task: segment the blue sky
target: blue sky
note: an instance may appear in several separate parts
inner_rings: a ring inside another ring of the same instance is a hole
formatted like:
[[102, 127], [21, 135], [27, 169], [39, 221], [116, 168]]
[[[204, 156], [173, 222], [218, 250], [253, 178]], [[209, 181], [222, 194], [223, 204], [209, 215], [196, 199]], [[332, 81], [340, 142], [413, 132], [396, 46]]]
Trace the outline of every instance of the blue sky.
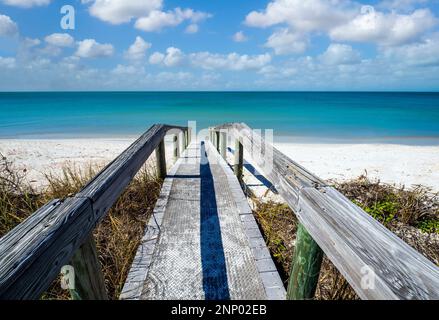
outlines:
[[[0, 91], [34, 90], [305, 90], [394, 90], [439, 91], [439, 4], [437, 0], [390, 0], [368, 1], [334, 0], [309, 0], [235, 1], [221, 0], [199, 1], [141, 0], [0, 0]], [[60, 23], [63, 16], [60, 11], [64, 5], [71, 5], [75, 10], [75, 30], [63, 29]]]

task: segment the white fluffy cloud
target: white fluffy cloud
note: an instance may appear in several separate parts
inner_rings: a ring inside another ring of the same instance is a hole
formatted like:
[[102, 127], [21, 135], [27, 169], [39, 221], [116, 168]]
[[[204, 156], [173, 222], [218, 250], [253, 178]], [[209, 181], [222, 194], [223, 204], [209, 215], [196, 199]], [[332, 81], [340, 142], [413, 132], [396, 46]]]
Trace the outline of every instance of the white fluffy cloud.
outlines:
[[180, 64], [183, 60], [184, 59], [184, 55], [182, 51], [180, 49], [173, 47], [171, 47], [166, 50], [166, 55], [163, 60], [164, 65], [170, 67], [176, 66]]
[[373, 10], [364, 10], [362, 14], [357, 15], [354, 19], [343, 25], [338, 26], [330, 31], [331, 38], [337, 41], [347, 41], [372, 42], [384, 45], [398, 45], [410, 42], [416, 39], [426, 31], [432, 28], [438, 22], [429, 9], [419, 9], [410, 14], [396, 14], [394, 12], [387, 14]]
[[273, 49], [277, 55], [292, 54], [304, 53], [308, 46], [308, 39], [303, 35], [299, 33], [290, 31], [287, 27], [274, 32], [268, 39], [265, 46]]
[[147, 0], [149, 1], [141, 0], [82, 0], [82, 3], [92, 3], [89, 9], [90, 14], [106, 22], [114, 24], [119, 24], [128, 22], [135, 18], [137, 18], [148, 15], [152, 11], [161, 9], [163, 4], [163, 0]]
[[40, 6], [47, 5], [52, 1], [50, 0], [2, 0], [3, 3], [7, 5], [25, 8], [29, 8], [35, 6]]
[[146, 42], [144, 39], [139, 36], [137, 36], [135, 41], [128, 49], [125, 53], [125, 57], [128, 59], [133, 60], [141, 60], [145, 58], [147, 50], [152, 47], [151, 43]]
[[183, 9], [177, 8], [172, 11], [168, 11], [166, 12], [158, 10], [155, 10], [151, 12], [146, 16], [140, 18], [136, 21], [135, 26], [138, 29], [149, 32], [158, 31], [166, 27], [176, 26], [182, 23], [183, 21], [188, 20], [193, 24], [194, 24], [210, 17], [210, 14], [189, 9]]
[[152, 64], [158, 64], [162, 63], [165, 57], [165, 55], [159, 52], [154, 52], [149, 58], [149, 62]]
[[381, 53], [382, 57], [392, 62], [398, 62], [401, 64], [411, 66], [439, 66], [439, 32], [432, 35], [423, 39], [423, 41], [419, 43], [414, 43], [398, 47], [387, 47], [382, 49]]
[[197, 23], [212, 16], [208, 13], [197, 11], [189, 8], [187, 9], [176, 8], [168, 11], [163, 11], [163, 0], [82, 0], [82, 3], [87, 4], [91, 3], [89, 10], [90, 14], [106, 22], [114, 24], [120, 24], [129, 22], [136, 18], [135, 26], [137, 29], [149, 32], [161, 30], [162, 28], [176, 26], [185, 21], [190, 21], [191, 25], [187, 27], [186, 31], [190, 33], [194, 33], [198, 31], [198, 27]]
[[15, 67], [15, 62], [16, 62], [15, 58], [9, 57], [5, 58], [0, 56], [0, 68], [4, 68], [11, 69]]
[[112, 74], [121, 75], [135, 75], [144, 74], [145, 72], [144, 68], [141, 68], [137, 66], [129, 65], [124, 65], [118, 64], [111, 72]]
[[73, 46], [74, 42], [74, 38], [68, 34], [64, 33], [55, 33], [45, 37], [45, 41], [49, 44], [53, 46], [60, 47], [69, 47]]
[[265, 10], [261, 11], [254, 11], [249, 13], [246, 17], [245, 22], [248, 26], [259, 27], [266, 27], [284, 23], [292, 27], [297, 31], [303, 31], [326, 30], [347, 21], [354, 16], [354, 5], [351, 1], [343, 0], [274, 0], [268, 4]]
[[185, 30], [186, 33], [193, 34], [198, 32], [199, 28], [200, 27], [196, 24], [194, 23], [189, 25], [188, 25]]
[[0, 36], [13, 36], [18, 33], [18, 28], [17, 24], [13, 21], [12, 20], [9, 16], [3, 15], [0, 14]]
[[237, 71], [242, 70], [248, 70], [253, 69], [257, 70], [267, 65], [271, 62], [271, 58], [270, 54], [251, 55], [241, 55], [236, 53], [224, 54], [219, 54], [207, 52], [199, 52], [188, 54], [183, 53], [179, 48], [171, 47], [166, 50], [166, 54], [155, 52], [149, 57], [149, 62], [156, 65], [160, 64], [169, 67], [175, 67], [183, 64], [187, 64], [207, 70], [233, 70]]
[[248, 39], [245, 34], [241, 31], [237, 32], [233, 35], [233, 40], [236, 42], [244, 42], [248, 40]]
[[429, 2], [429, 0], [383, 0], [378, 5], [378, 7], [386, 9], [407, 11], [412, 10], [417, 6], [419, 5], [423, 5]]
[[170, 47], [166, 49], [166, 54], [163, 54], [159, 52], [154, 52], [149, 58], [149, 62], [156, 65], [161, 64], [167, 67], [173, 67], [178, 66], [183, 63], [186, 57], [184, 53], [179, 49], [174, 47]]
[[[429, 9], [418, 9], [409, 13], [398, 13], [394, 11], [379, 11], [370, 6], [364, 6], [358, 2], [347, 0], [272, 0], [263, 11], [251, 11], [246, 17], [245, 23], [250, 26], [263, 28], [278, 25], [284, 25], [285, 27], [274, 32], [267, 41], [266, 46], [274, 49], [276, 54], [302, 53], [308, 45], [307, 40], [312, 33], [328, 34], [333, 41], [368, 42], [388, 46], [403, 45], [420, 39], [423, 35], [437, 24], [437, 19]], [[379, 9], [388, 6], [400, 8], [424, 3], [426, 0], [394, 0], [380, 4]]]
[[355, 64], [361, 62], [361, 58], [360, 54], [349, 45], [341, 44], [331, 44], [323, 54], [319, 57], [321, 61], [325, 64], [330, 65], [346, 65]]
[[85, 40], [78, 42], [78, 48], [75, 54], [77, 56], [81, 58], [91, 58], [104, 57], [111, 56], [114, 52], [114, 47], [110, 44], [101, 44], [97, 42], [93, 39], [85, 39]]
[[166, 54], [165, 54], [158, 52], [154, 52], [149, 58], [149, 63], [157, 65], [161, 64], [168, 67], [174, 67], [179, 65], [182, 64], [186, 57], [184, 53], [179, 49], [174, 47], [170, 47], [166, 49]]
[[263, 67], [271, 62], [271, 56], [268, 54], [264, 54], [251, 56], [247, 55], [240, 55], [236, 53], [231, 53], [227, 55], [219, 54], [215, 54], [207, 52], [192, 53], [189, 58], [192, 64], [207, 70], [219, 69], [222, 70], [238, 70], [259, 69]]

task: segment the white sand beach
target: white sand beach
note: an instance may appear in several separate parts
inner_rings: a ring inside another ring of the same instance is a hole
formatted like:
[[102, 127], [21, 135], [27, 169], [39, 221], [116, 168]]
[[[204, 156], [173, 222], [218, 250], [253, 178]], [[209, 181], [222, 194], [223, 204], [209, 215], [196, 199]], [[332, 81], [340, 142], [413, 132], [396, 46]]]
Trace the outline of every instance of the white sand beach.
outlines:
[[[410, 186], [419, 184], [430, 187], [435, 191], [439, 192], [439, 146], [419, 146], [388, 144], [300, 144], [278, 143], [276, 147], [297, 162], [323, 179], [339, 181], [344, 181], [356, 178], [365, 173], [371, 178], [378, 179], [386, 183]], [[104, 165], [113, 159], [133, 142], [134, 138], [100, 138], [96, 139], [73, 139], [41, 140], [9, 139], [0, 140], [0, 152], [15, 164], [15, 168], [26, 169], [28, 178], [34, 186], [44, 186], [44, 173], [58, 174], [65, 165], [72, 164], [78, 167], [91, 164]]]

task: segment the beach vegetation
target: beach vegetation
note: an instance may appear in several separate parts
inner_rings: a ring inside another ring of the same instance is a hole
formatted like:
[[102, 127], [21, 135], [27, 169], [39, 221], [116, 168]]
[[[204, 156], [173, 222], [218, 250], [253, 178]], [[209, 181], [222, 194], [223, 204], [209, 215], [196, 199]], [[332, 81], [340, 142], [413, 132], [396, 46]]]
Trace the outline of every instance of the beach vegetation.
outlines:
[[[396, 186], [384, 184], [379, 181], [373, 181], [362, 175], [358, 179], [342, 183], [333, 183], [335, 187], [352, 201], [410, 245], [437, 265], [439, 264], [439, 199], [438, 194], [432, 193], [430, 189], [420, 186], [409, 189], [402, 186]], [[292, 262], [292, 254], [294, 250], [296, 233], [298, 221], [293, 211], [285, 204], [272, 201], [264, 201], [250, 194], [254, 207], [254, 214], [283, 280], [286, 286]], [[330, 260], [325, 256], [323, 261], [315, 299], [334, 300], [360, 299], [356, 293]]]
[[[109, 298], [118, 299], [143, 234], [144, 228], [153, 210], [161, 188], [161, 181], [156, 176], [154, 167], [144, 166], [136, 176], [103, 220], [94, 231], [94, 236]], [[26, 181], [26, 170], [19, 170], [3, 156], [0, 156], [0, 237], [4, 235], [43, 205], [53, 199], [61, 199], [71, 196], [79, 191], [102, 168], [91, 165], [85, 168], [81, 168], [71, 164], [64, 167], [61, 174], [50, 173], [46, 175], [47, 185], [43, 190], [36, 190]], [[42, 297], [42, 299], [70, 299], [69, 291], [62, 289], [58, 278]]]

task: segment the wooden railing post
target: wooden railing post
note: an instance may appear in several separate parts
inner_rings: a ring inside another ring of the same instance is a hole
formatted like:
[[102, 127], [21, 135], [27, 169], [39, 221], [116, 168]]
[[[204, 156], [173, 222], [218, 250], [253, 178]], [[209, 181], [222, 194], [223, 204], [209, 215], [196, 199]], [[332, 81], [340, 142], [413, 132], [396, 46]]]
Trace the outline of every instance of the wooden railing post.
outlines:
[[162, 139], [162, 140], [158, 146], [155, 150], [156, 160], [157, 173], [159, 178], [162, 179], [166, 178], [167, 171], [165, 151], [165, 146], [164, 139]]
[[209, 137], [211, 142], [214, 147], [216, 143], [215, 132], [212, 127], [211, 129], [210, 127], [210, 137]]
[[234, 160], [234, 172], [236, 176], [240, 182], [242, 181], [243, 167], [243, 146], [238, 138], [235, 141]]
[[179, 143], [178, 134], [175, 134], [173, 138], [173, 144], [174, 154], [173, 154], [175, 159], [178, 159], [180, 156], [180, 150]]
[[323, 256], [323, 252], [321, 249], [301, 223], [299, 223], [296, 236], [296, 242], [293, 257], [292, 264], [287, 293], [287, 300], [296, 300], [313, 299], [316, 290]]
[[184, 149], [185, 151], [186, 145], [186, 139], [185, 130], [183, 130], [180, 134], [181, 141], [180, 142], [180, 153], [183, 153]]
[[[108, 300], [104, 279], [98, 257], [95, 243], [92, 233], [88, 238], [76, 252], [71, 259], [71, 263], [74, 269], [75, 275], [75, 290], [81, 300]], [[74, 296], [74, 299], [79, 298]]]
[[220, 132], [218, 131], [213, 132], [215, 133], [215, 146], [217, 151], [219, 152], [220, 150], [219, 151], [220, 145]]
[[188, 127], [187, 132], [188, 138], [187, 143], [188, 141], [187, 146], [189, 146], [190, 142], [191, 144], [192, 134], [192, 128], [190, 127]]
[[226, 159], [227, 151], [227, 133], [225, 132], [220, 132], [220, 144], [219, 149], [220, 155], [224, 158], [222, 159]]

